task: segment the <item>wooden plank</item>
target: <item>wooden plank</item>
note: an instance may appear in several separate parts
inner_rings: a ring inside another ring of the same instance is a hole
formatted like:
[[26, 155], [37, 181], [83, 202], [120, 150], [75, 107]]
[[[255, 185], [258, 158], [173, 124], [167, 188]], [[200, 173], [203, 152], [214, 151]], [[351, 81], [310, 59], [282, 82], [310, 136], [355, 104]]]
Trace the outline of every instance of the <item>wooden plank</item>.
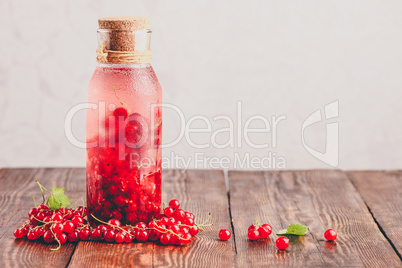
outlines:
[[161, 267], [169, 266], [172, 267], [234, 267], [234, 261], [235, 250], [233, 238], [226, 241], [220, 241], [218, 237], [219, 230], [225, 228], [231, 230], [231, 226], [227, 195], [224, 175], [222, 171], [188, 170], [184, 172], [177, 170], [171, 170], [163, 173], [163, 199], [165, 203], [174, 198], [178, 199], [181, 203], [181, 207], [185, 210], [194, 213], [197, 222], [203, 222], [207, 217], [210, 212], [212, 215], [212, 221], [214, 225], [211, 227], [206, 227], [203, 231], [199, 233], [191, 244], [182, 247], [155, 245], [154, 258], [154, 266]]
[[[249, 266], [265, 266], [300, 267], [313, 266], [317, 267], [330, 266], [368, 266], [385, 267], [400, 266], [400, 261], [397, 255], [378, 228], [361, 198], [347, 177], [343, 172], [334, 170], [323, 171], [245, 172], [229, 172], [230, 204], [235, 236], [237, 252], [236, 262], [238, 267]], [[301, 223], [309, 226], [309, 234], [303, 237], [291, 237], [289, 248], [284, 252], [277, 251], [275, 245], [276, 235], [272, 234], [270, 240], [258, 242], [250, 242], [247, 238], [247, 229], [255, 217], [272, 225], [274, 232], [286, 228], [289, 223]], [[339, 233], [336, 242], [326, 242], [323, 236], [324, 231], [329, 228], [333, 228]]]
[[39, 241], [34, 242], [14, 239], [13, 231], [20, 226], [28, 217], [28, 212], [34, 205], [31, 195], [34, 194], [37, 201], [41, 202], [41, 195], [35, 180], [39, 180], [44, 186], [61, 186], [65, 187], [67, 192], [72, 200], [78, 199], [82, 196], [85, 197], [85, 175], [82, 169], [70, 169], [63, 168], [59, 169], [4, 169], [0, 170], [0, 181], [1, 185], [0, 194], [0, 249], [1, 253], [0, 263], [0, 267], [66, 267], [74, 251], [75, 245], [71, 243], [63, 245], [61, 249], [55, 252], [51, 251], [57, 245], [49, 245]]
[[385, 234], [392, 244], [394, 248], [398, 253], [400, 258], [402, 254], [402, 230], [401, 226], [402, 218], [402, 171], [351, 171], [346, 173], [352, 181], [364, 201], [369, 208], [373, 216]]

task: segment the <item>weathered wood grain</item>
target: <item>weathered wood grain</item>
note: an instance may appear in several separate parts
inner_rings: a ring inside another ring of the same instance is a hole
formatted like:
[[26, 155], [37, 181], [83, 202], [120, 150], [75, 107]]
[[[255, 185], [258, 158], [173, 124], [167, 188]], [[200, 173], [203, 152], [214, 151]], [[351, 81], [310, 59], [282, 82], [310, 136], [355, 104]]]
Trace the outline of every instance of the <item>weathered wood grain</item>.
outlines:
[[380, 226], [382, 230], [390, 241], [401, 258], [402, 252], [402, 229], [401, 225], [402, 219], [402, 171], [351, 171], [346, 173], [352, 181], [361, 196], [375, 219]]
[[154, 250], [154, 260], [153, 265], [157, 267], [230, 267], [234, 266], [234, 257], [235, 251], [233, 237], [227, 241], [220, 241], [218, 236], [219, 230], [224, 228], [231, 230], [231, 226], [225, 182], [223, 171], [190, 170], [183, 172], [177, 170], [165, 171], [163, 177], [163, 199], [166, 204], [173, 198], [180, 200], [182, 208], [195, 214], [196, 222], [201, 223], [207, 218], [209, 212], [212, 214], [212, 221], [214, 225], [206, 228], [196, 236], [195, 240], [188, 245], [183, 247], [155, 245]]
[[[303, 267], [310, 266], [321, 267], [325, 266], [372, 267], [396, 267], [401, 265], [400, 260], [391, 246], [379, 230], [361, 198], [345, 174], [340, 171], [326, 170], [323, 171], [245, 172], [229, 172], [230, 196], [230, 203], [237, 250], [236, 262], [239, 267], [246, 266], [251, 263], [255, 266], [264, 266]], [[303, 237], [291, 237], [291, 244], [285, 252], [277, 251], [274, 244], [277, 236], [273, 234], [266, 242], [250, 242], [247, 238], [247, 229], [254, 218], [258, 218], [262, 221], [272, 225], [274, 232], [286, 228], [289, 223], [301, 223], [309, 226], [309, 233]], [[324, 231], [329, 228], [334, 228], [338, 233], [338, 237], [335, 243], [326, 242], [323, 236]]]
[[35, 181], [38, 180], [46, 187], [61, 186], [65, 187], [67, 192], [72, 200], [77, 200], [81, 197], [85, 197], [85, 177], [83, 169], [70, 169], [66, 168], [50, 169], [45, 169], [4, 169], [0, 170], [0, 180], [1, 184], [0, 193], [0, 249], [1, 253], [0, 263], [0, 267], [66, 267], [73, 253], [75, 247], [75, 243], [66, 244], [58, 251], [54, 252], [49, 249], [57, 247], [54, 245], [48, 245], [41, 241], [33, 242], [21, 239], [19, 240], [14, 239], [13, 231], [24, 223], [28, 216], [28, 211], [35, 205], [31, 196], [34, 192], [37, 202], [41, 203], [41, 195], [38, 187]]

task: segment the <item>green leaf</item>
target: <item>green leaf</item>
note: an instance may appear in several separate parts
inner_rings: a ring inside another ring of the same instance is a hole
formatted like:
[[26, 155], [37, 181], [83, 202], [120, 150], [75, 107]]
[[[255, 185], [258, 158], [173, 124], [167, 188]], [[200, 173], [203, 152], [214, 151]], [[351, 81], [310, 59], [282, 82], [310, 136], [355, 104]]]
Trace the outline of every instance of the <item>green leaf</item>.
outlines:
[[51, 189], [52, 195], [48, 197], [47, 204], [51, 209], [67, 208], [66, 207], [70, 206], [71, 203], [68, 197], [64, 194], [65, 190], [63, 187], [52, 187]]
[[278, 232], [277, 233], [278, 236], [289, 235], [305, 235], [308, 229], [308, 227], [304, 225], [300, 224], [290, 224], [287, 229], [281, 230]]

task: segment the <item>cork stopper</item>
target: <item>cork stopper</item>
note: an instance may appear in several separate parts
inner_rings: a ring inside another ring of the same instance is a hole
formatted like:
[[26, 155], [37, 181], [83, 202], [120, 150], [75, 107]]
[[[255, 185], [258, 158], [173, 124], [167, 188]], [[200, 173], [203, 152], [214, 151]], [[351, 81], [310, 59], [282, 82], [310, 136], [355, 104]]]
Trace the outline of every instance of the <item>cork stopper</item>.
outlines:
[[148, 17], [136, 16], [119, 16], [117, 17], [108, 17], [99, 19], [99, 28], [104, 30], [108, 30], [109, 32], [108, 49], [114, 51], [126, 51], [145, 50], [141, 47], [143, 47], [144, 42], [149, 44], [149, 35], [145, 41], [142, 34], [142, 36], [132, 31], [148, 30], [150, 25], [150, 20]]
[[102, 29], [116, 30], [127, 31], [142, 30], [146, 30], [150, 28], [150, 20], [148, 17], [138, 16], [118, 16], [116, 17], [108, 17], [99, 19], [99, 28]]

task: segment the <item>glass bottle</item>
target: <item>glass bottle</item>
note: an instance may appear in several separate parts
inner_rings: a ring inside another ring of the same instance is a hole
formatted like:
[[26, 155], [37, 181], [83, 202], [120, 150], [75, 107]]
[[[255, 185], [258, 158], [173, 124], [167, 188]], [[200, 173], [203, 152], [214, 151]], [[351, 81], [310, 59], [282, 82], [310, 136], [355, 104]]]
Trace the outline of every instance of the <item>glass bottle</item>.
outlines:
[[161, 133], [162, 121], [160, 104], [162, 100], [162, 90], [151, 64], [149, 19], [145, 17], [112, 17], [99, 20], [97, 60], [98, 64], [90, 81], [87, 92], [88, 96], [88, 101], [93, 108], [87, 111], [87, 199], [90, 220], [92, 224], [96, 224], [90, 214], [104, 221], [114, 218], [120, 220], [124, 224], [134, 224], [139, 221], [148, 222], [160, 213], [161, 205]]

